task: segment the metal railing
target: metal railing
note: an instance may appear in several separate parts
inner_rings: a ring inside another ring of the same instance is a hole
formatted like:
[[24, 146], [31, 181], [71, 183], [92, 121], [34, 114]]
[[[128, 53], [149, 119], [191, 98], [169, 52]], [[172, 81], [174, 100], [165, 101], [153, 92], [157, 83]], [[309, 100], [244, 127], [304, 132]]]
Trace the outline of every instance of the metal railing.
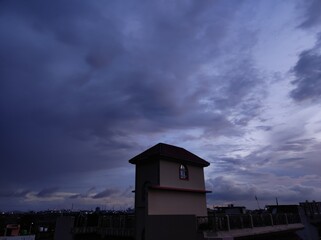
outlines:
[[229, 230], [248, 228], [263, 227], [279, 225], [286, 225], [290, 224], [301, 223], [300, 217], [298, 214], [285, 213], [281, 214], [235, 214], [231, 215], [217, 214], [212, 216], [202, 217], [197, 217], [197, 231], [212, 231], [216, 232], [221, 231], [231, 231]]
[[104, 215], [98, 216], [96, 220], [94, 219], [93, 223], [90, 224], [87, 218], [80, 221], [77, 218], [73, 231], [74, 234], [92, 233], [96, 233], [102, 236], [133, 236], [134, 232], [135, 224], [133, 215]]

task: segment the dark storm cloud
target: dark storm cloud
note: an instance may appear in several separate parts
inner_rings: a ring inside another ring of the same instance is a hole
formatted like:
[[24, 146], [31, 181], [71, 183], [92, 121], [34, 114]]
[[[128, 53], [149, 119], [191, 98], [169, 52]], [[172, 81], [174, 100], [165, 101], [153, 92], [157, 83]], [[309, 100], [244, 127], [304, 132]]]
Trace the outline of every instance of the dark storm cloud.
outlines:
[[299, 55], [299, 59], [296, 64], [292, 71], [295, 76], [295, 80], [291, 82], [295, 87], [290, 93], [292, 98], [297, 101], [309, 100], [316, 101], [320, 100], [321, 94], [321, 64], [320, 66], [321, 58], [321, 33], [319, 36], [319, 41], [312, 49], [304, 51]]
[[[66, 6], [64, 2], [46, 3], [39, 1], [32, 1], [23, 4], [13, 1], [2, 2], [3, 6], [1, 13], [1, 23], [2, 37], [0, 41], [1, 53], [1, 112], [1, 157], [8, 174], [14, 171], [16, 175], [14, 180], [2, 173], [1, 182], [10, 179], [8, 186], [19, 180], [33, 180], [38, 182], [39, 177], [48, 180], [58, 175], [64, 175], [68, 173], [98, 169], [106, 165], [106, 156], [98, 150], [103, 147], [114, 151], [109, 151], [109, 158], [115, 159], [114, 154], [122, 157], [115, 151], [130, 147], [124, 142], [119, 142], [118, 138], [122, 133], [109, 127], [121, 119], [126, 119], [128, 115], [125, 107], [126, 103], [119, 101], [120, 95], [111, 89], [111, 84], [106, 73], [107, 81], [97, 79], [91, 72], [105, 64], [107, 69], [119, 48], [120, 42], [113, 39], [118, 35], [112, 30], [116, 28], [107, 19], [103, 19], [97, 6], [87, 6], [86, 2], [79, 2]], [[110, 166], [115, 165], [109, 160]], [[104, 57], [110, 59], [105, 62]]]
[[[113, 45], [113, 40], [104, 34], [112, 32], [112, 26], [106, 31], [99, 31], [103, 24], [109, 25], [109, 21], [102, 21], [100, 14], [96, 14], [97, 8], [88, 5], [84, 2], [80, 4], [76, 3], [66, 6], [64, 2], [46, 3], [39, 1], [31, 1], [23, 4], [15, 1], [2, 2], [1, 21], [2, 37], [0, 41], [1, 53], [1, 114], [1, 158], [6, 165], [7, 173], [16, 172], [15, 179], [33, 180], [37, 181], [41, 177], [47, 180], [56, 175], [80, 171], [88, 171], [104, 165], [102, 155], [96, 152], [97, 146], [84, 143], [85, 140], [98, 133], [111, 136], [103, 143], [111, 148], [123, 148], [124, 144], [118, 144], [114, 138], [118, 134], [103, 127], [117, 120], [119, 115], [112, 107], [112, 101], [106, 101], [111, 93], [106, 92], [106, 99], [102, 95], [104, 90], [108, 90], [106, 84], [101, 91], [94, 91], [101, 87], [94, 86], [87, 88], [83, 85], [92, 79], [90, 73], [95, 66], [92, 51], [100, 47], [106, 50], [116, 51], [118, 48]], [[2, 182], [11, 177], [2, 175]], [[104, 55], [113, 58], [108, 52]], [[87, 164], [90, 158], [93, 164]], [[102, 49], [98, 54], [104, 54]]]
[[[295, 79], [292, 83], [295, 87], [290, 93], [290, 95], [294, 100], [299, 101], [309, 100], [312, 101], [319, 101], [321, 96], [321, 67], [320, 63], [321, 59], [321, 34], [320, 30], [317, 36], [317, 41], [314, 47], [310, 49], [301, 52], [298, 60], [292, 71], [294, 73]], [[317, 0], [304, 1], [302, 6], [304, 10], [304, 19], [299, 27], [308, 31], [312, 28], [319, 28], [321, 25], [321, 17], [320, 13], [321, 9], [321, 2]]]
[[[235, 44], [227, 41], [228, 32], [233, 30], [230, 22], [242, 5], [242, 1], [230, 2], [222, 1], [208, 2], [190, 1], [165, 3], [145, 1], [123, 4], [118, 1], [70, 1], [67, 6], [64, 1], [47, 2], [34, 0], [22, 3], [18, 1], [1, 1], [0, 6], [0, 79], [0, 144], [2, 168], [7, 170], [0, 176], [0, 184], [9, 188], [20, 187], [27, 189], [32, 185], [38, 193], [38, 197], [54, 194], [48, 186], [68, 186], [96, 171], [126, 165], [129, 158], [140, 146], [139, 140], [133, 138], [135, 134], [147, 135], [182, 129], [200, 128], [205, 136], [238, 135], [242, 134], [235, 126], [244, 126], [259, 113], [263, 84], [248, 53], [237, 54], [253, 41], [253, 33], [237, 29], [246, 41]], [[219, 61], [229, 61], [220, 70], [219, 74], [209, 74], [202, 70], [207, 65], [213, 66]], [[76, 193], [70, 197], [81, 198], [88, 195]], [[237, 55], [237, 59], [225, 59], [228, 54]], [[98, 193], [95, 198], [106, 195]]]

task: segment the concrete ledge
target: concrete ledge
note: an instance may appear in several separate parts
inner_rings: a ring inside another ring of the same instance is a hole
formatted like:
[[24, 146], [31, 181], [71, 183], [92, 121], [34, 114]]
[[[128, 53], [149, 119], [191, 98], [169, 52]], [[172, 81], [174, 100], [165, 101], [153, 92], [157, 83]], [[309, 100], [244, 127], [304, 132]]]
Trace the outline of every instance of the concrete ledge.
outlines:
[[272, 233], [298, 230], [304, 228], [304, 225], [300, 223], [296, 223], [298, 224], [279, 225], [262, 227], [248, 228], [232, 230], [228, 231], [210, 232], [204, 232], [204, 238], [207, 239], [226, 239], [230, 238], [239, 237], [249, 236], [265, 234]]

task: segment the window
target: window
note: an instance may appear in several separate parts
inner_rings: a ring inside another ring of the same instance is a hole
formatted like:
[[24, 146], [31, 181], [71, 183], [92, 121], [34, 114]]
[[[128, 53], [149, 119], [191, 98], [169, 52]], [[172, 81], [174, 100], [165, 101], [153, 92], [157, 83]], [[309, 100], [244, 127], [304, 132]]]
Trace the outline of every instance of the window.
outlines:
[[183, 180], [188, 180], [188, 170], [186, 166], [182, 164], [181, 164], [179, 168], [179, 178]]

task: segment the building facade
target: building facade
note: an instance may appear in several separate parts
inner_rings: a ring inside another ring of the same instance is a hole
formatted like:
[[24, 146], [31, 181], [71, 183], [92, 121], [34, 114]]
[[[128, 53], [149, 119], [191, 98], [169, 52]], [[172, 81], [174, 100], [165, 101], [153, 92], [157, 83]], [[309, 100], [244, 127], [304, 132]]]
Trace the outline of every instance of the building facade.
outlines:
[[205, 183], [204, 176], [204, 172], [203, 168], [209, 166], [208, 162], [192, 153], [182, 148], [162, 143], [160, 143], [129, 160], [129, 162], [136, 165], [135, 194], [136, 234], [136, 239], [145, 239], [147, 222], [147, 218], [153, 216], [153, 220], [157, 216], [162, 216], [162, 220], [166, 216], [207, 216], [206, 197]]

